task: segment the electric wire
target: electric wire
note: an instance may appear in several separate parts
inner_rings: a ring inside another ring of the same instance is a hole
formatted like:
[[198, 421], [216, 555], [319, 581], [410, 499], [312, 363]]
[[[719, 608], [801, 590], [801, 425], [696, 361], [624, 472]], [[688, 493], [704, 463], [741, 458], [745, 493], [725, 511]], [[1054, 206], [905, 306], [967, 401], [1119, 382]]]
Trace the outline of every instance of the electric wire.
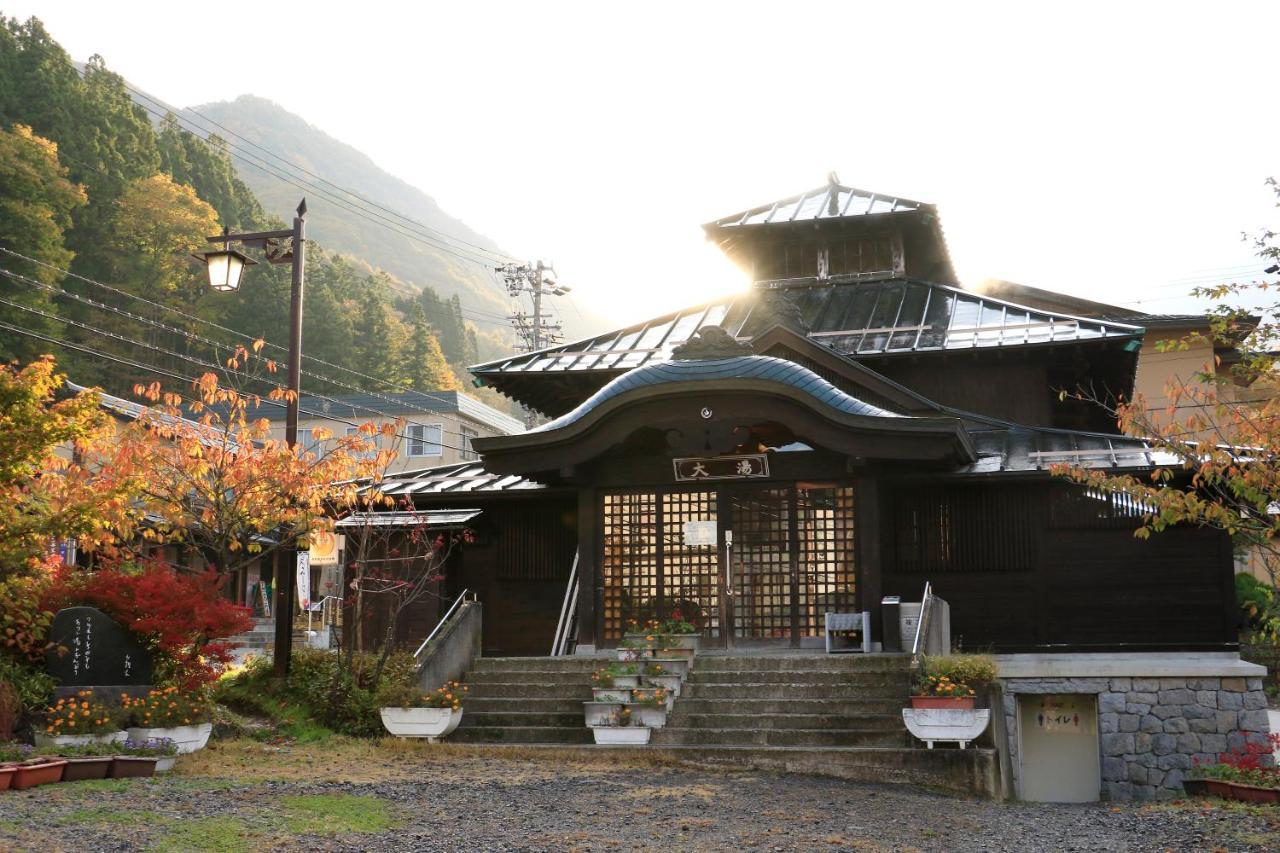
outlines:
[[[0, 252], [30, 262], [91, 285], [176, 315], [190, 321], [212, 327], [249, 343], [258, 340], [254, 336], [146, 298], [22, 254], [0, 245]], [[307, 360], [394, 388], [402, 392], [419, 394], [448, 403], [445, 398], [435, 397], [428, 392], [414, 389], [309, 355], [304, 352], [303, 359]], [[282, 345], [264, 341], [266, 346], [287, 355], [288, 349]], [[75, 297], [71, 292], [40, 283], [62, 295]], [[318, 374], [310, 374], [317, 378], [337, 384], [341, 383]], [[8, 270], [0, 270], [4, 274], [11, 277], [22, 275]], [[361, 389], [355, 389], [362, 393], [372, 393]], [[120, 313], [122, 309], [111, 309]]]
[[[0, 267], [0, 275], [59, 296], [70, 298], [95, 309], [108, 311], [133, 321], [142, 323], [172, 334], [179, 335], [217, 349], [233, 347], [238, 344], [217, 341], [138, 315], [26, 277]], [[388, 397], [377, 392], [360, 388], [304, 368], [299, 371], [305, 376], [361, 394], [375, 397], [396, 406], [402, 407], [408, 412], [431, 416], [436, 413], [406, 405], [406, 401]], [[430, 392], [413, 389], [405, 389], [405, 393], [412, 394], [450, 406], [455, 405], [453, 401]], [[69, 318], [37, 312], [48, 318], [79, 325]], [[460, 432], [449, 430], [448, 433], [462, 436]], [[0, 304], [13, 304], [0, 298]], [[344, 400], [342, 405], [352, 405]]]

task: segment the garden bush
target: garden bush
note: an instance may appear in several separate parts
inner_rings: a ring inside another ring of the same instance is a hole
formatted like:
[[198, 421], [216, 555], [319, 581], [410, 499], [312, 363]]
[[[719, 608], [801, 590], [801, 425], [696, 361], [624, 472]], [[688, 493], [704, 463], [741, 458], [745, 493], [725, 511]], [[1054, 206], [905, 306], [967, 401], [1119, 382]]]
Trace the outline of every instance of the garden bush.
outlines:
[[998, 674], [995, 659], [988, 655], [968, 654], [955, 654], [943, 656], [927, 656], [923, 658], [920, 675], [922, 681], [932, 678], [945, 679], [951, 683], [963, 685], [977, 689], [993, 682]]

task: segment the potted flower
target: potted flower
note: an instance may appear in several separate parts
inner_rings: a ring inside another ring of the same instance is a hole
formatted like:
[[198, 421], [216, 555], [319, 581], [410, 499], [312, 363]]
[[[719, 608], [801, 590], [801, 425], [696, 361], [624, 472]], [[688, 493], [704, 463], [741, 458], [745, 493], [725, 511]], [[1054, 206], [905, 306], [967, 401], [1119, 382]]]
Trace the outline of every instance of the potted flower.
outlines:
[[700, 638], [697, 626], [685, 618], [681, 610], [677, 609], [671, 612], [670, 618], [661, 625], [659, 633], [663, 636], [663, 649], [681, 649], [694, 651], [698, 649]]
[[35, 743], [37, 747], [60, 747], [93, 743], [123, 742], [128, 734], [120, 728], [117, 721], [118, 712], [95, 699], [91, 690], [78, 691], [74, 697], [58, 699], [55, 704], [47, 708], [44, 730], [35, 732]]
[[469, 688], [456, 681], [450, 681], [433, 691], [425, 691], [406, 685], [387, 688], [380, 694], [381, 707], [380, 712], [383, 725], [390, 734], [400, 737], [424, 737], [433, 743], [453, 732], [461, 722], [463, 711], [462, 702]]
[[163, 738], [140, 741], [127, 740], [121, 745], [113, 759], [110, 772], [110, 778], [143, 778], [152, 776], [157, 772], [167, 772], [173, 766], [177, 752], [177, 746], [173, 741]]
[[632, 702], [629, 708], [633, 716], [633, 723], [640, 726], [661, 727], [665, 726], [670, 700], [669, 694], [663, 688], [632, 690]]
[[591, 727], [595, 743], [601, 745], [643, 745], [648, 743], [652, 730], [647, 726], [635, 724], [630, 708], [623, 708]]
[[127, 729], [128, 738], [136, 742], [161, 738], [172, 740], [176, 745], [178, 754], [188, 754], [203, 748], [207, 744], [211, 731], [208, 706], [198, 694], [181, 692], [177, 687], [172, 686], [149, 691], [146, 696], [138, 697], [123, 694], [121, 701], [122, 709], [132, 724]]
[[634, 688], [639, 686], [641, 667], [634, 663], [615, 663], [592, 673], [592, 679], [593, 687], [602, 688]]
[[957, 654], [945, 656], [924, 656], [916, 681], [916, 689], [912, 699], [912, 708], [974, 709], [977, 690], [994, 682], [997, 673], [995, 661], [990, 656]]
[[683, 679], [661, 663], [650, 662], [645, 666], [642, 676], [645, 685], [651, 687], [661, 687], [674, 699], [680, 695], [682, 687]]
[[1280, 733], [1271, 733], [1266, 740], [1247, 743], [1243, 751], [1238, 748], [1218, 755], [1215, 763], [1205, 763], [1193, 758], [1193, 767], [1188, 773], [1183, 785], [1187, 793], [1193, 795], [1207, 794], [1225, 799], [1259, 803], [1280, 803], [1280, 768], [1272, 764], [1264, 764], [1280, 745]]
[[30, 745], [13, 742], [2, 742], [0, 746], [0, 791], [7, 789], [11, 786], [16, 770], [17, 764], [27, 760], [31, 757], [32, 749]]
[[118, 751], [114, 744], [91, 743], [78, 746], [68, 746], [59, 749], [59, 757], [67, 760], [62, 780], [68, 782], [108, 778], [114, 755]]
[[657, 639], [656, 635], [641, 635], [639, 636], [625, 636], [619, 641], [617, 649], [617, 660], [622, 661], [636, 661], [653, 656], [653, 649]]

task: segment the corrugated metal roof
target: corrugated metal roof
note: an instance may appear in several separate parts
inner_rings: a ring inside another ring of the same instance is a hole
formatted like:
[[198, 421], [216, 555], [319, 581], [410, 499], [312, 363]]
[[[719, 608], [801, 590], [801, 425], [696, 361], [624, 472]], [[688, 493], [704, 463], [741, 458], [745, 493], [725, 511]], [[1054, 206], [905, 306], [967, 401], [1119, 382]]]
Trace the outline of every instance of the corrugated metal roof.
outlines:
[[842, 391], [812, 371], [796, 363], [775, 357], [747, 355], [720, 359], [678, 360], [654, 363], [633, 370], [613, 380], [570, 412], [535, 429], [531, 433], [550, 432], [572, 424], [608, 400], [638, 388], [675, 382], [701, 382], [718, 383], [738, 379], [756, 379], [779, 383], [807, 393], [820, 403], [842, 412], [858, 416], [898, 418], [902, 416], [867, 403]]
[[[912, 279], [894, 277], [850, 282], [807, 282], [775, 288], [796, 304], [809, 328], [808, 337], [842, 354], [858, 357], [905, 353], [1022, 346], [1130, 336], [1142, 333], [1139, 326], [1046, 312], [940, 284]], [[737, 338], [747, 340], [765, 328], [762, 320], [752, 321], [753, 291], [694, 307], [580, 341], [474, 366], [475, 375], [524, 373], [598, 371], [622, 371], [670, 358], [671, 351], [704, 326], [720, 325]]]
[[725, 228], [845, 218], [881, 214], [917, 211], [930, 206], [924, 203], [849, 187], [833, 181], [819, 188], [715, 220], [706, 227]]
[[380, 486], [384, 494], [396, 496], [424, 494], [481, 494], [544, 489], [544, 485], [516, 475], [493, 474], [486, 471], [481, 464], [467, 462], [403, 472], [388, 477]]
[[1174, 467], [1181, 465], [1181, 459], [1174, 454], [1152, 448], [1150, 444], [1138, 438], [1059, 430], [1011, 427], [969, 431], [979, 458], [959, 469], [956, 473], [977, 474], [996, 474], [1004, 472], [1048, 471], [1054, 464], [1067, 464], [1085, 468], [1147, 469], [1159, 466]]
[[[518, 420], [458, 391], [440, 391], [426, 392], [411, 391], [399, 393], [334, 395], [326, 398], [316, 397], [303, 393], [298, 400], [303, 419], [329, 417], [353, 420], [362, 420], [378, 415], [394, 416], [424, 412], [456, 412], [488, 425], [505, 434], [522, 432], [525, 426]], [[284, 420], [286, 412], [286, 406], [281, 402], [262, 398], [259, 409], [261, 416], [273, 420]]]
[[334, 527], [340, 528], [372, 527], [423, 527], [436, 528], [462, 525], [480, 515], [483, 510], [477, 509], [448, 509], [446, 510], [425, 510], [413, 512], [404, 511], [386, 512], [368, 512], [354, 513], [338, 521]]

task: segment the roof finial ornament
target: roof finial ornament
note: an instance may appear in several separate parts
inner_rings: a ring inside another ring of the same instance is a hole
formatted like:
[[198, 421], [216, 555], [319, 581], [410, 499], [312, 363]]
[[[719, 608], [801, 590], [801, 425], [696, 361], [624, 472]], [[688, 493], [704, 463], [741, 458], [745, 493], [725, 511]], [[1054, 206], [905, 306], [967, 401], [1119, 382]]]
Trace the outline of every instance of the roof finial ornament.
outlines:
[[828, 173], [827, 178], [829, 186], [828, 193], [827, 212], [829, 216], [837, 216], [839, 213], [839, 206], [838, 202], [839, 192], [839, 179], [837, 173], [833, 170]]
[[672, 360], [694, 360], [730, 358], [753, 355], [753, 351], [749, 345], [738, 341], [724, 329], [717, 325], [709, 325], [701, 328], [691, 337], [672, 351]]
[[827, 178], [829, 185], [834, 187], [839, 185], [840, 183], [837, 172], [833, 170], [828, 173]]

